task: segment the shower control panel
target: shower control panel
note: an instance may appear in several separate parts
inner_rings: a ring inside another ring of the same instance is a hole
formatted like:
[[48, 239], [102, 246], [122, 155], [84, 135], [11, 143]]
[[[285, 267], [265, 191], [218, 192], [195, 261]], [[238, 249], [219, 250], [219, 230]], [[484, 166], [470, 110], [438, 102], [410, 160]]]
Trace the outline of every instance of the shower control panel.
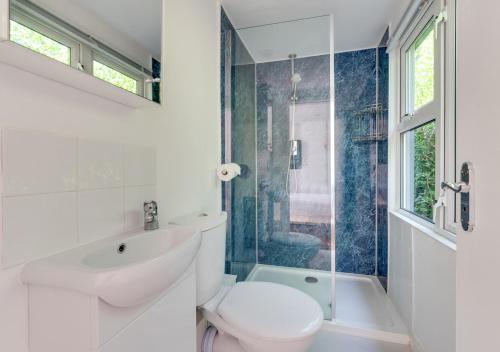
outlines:
[[474, 192], [474, 175], [472, 163], [466, 161], [462, 166], [460, 174], [460, 182], [456, 183], [442, 182], [441, 187], [443, 190], [448, 189], [460, 194], [460, 220], [463, 230], [467, 232], [472, 232], [474, 228], [475, 222]]

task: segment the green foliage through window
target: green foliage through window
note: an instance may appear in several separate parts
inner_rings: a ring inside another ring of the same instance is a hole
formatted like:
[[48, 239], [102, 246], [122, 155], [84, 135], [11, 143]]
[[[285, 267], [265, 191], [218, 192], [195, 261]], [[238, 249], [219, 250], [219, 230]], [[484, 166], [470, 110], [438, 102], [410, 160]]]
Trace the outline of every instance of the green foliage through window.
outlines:
[[93, 63], [93, 74], [94, 76], [133, 93], [137, 94], [137, 80], [134, 79], [108, 66], [103, 64], [98, 61], [94, 60]]
[[70, 65], [71, 57], [71, 49], [68, 47], [54, 40], [35, 31], [16, 22], [11, 20], [10, 23], [10, 37], [11, 41], [44, 55], [68, 65]]
[[409, 103], [409, 112], [414, 112], [434, 100], [435, 94], [434, 88], [435, 74], [435, 33], [433, 23], [431, 23], [414, 42], [407, 53], [407, 59], [410, 78], [408, 81]]
[[432, 121], [405, 134], [406, 158], [409, 167], [406, 171], [411, 174], [405, 175], [406, 181], [413, 180], [413, 184], [407, 184], [411, 189], [406, 193], [405, 208], [429, 220], [433, 218], [433, 206], [435, 202], [436, 162], [436, 122]]
[[414, 168], [415, 172], [414, 211], [418, 214], [432, 220], [433, 214], [433, 206], [435, 202], [435, 178], [436, 162], [435, 158], [436, 138], [436, 123], [432, 122], [415, 130], [415, 159]]
[[434, 100], [434, 27], [431, 25], [429, 29], [424, 34], [424, 35], [417, 40], [415, 48], [415, 66], [414, 70], [415, 74], [415, 110], [416, 110]]

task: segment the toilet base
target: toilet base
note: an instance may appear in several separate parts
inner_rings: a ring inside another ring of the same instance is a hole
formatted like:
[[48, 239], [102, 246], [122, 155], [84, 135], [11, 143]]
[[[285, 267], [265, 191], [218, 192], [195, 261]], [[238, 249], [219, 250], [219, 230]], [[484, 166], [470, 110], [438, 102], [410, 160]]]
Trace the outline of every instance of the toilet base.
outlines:
[[214, 326], [210, 326], [205, 332], [203, 339], [201, 352], [303, 352], [307, 351], [314, 340], [314, 336], [312, 336], [299, 342], [285, 343], [279, 343], [275, 345], [271, 344], [263, 346], [262, 344], [250, 344], [239, 340], [233, 336], [227, 333], [218, 331]]
[[219, 333], [215, 327], [211, 326], [205, 332], [203, 337], [202, 348], [201, 352], [246, 352], [241, 346], [236, 338], [226, 333]]
[[246, 352], [241, 346], [236, 338], [226, 333], [221, 333], [223, 334], [218, 334], [216, 338], [215, 339], [213, 347], [213, 352]]

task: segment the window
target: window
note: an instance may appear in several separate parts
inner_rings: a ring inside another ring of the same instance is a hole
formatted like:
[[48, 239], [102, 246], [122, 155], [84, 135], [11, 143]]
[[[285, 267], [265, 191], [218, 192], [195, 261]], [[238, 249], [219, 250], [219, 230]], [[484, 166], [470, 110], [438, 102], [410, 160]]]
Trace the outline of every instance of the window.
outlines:
[[93, 75], [116, 86], [126, 90], [137, 94], [138, 92], [137, 88], [138, 84], [137, 80], [96, 60], [93, 60]]
[[434, 85], [435, 69], [434, 65], [435, 55], [434, 47], [435, 39], [434, 41], [435, 33], [433, 23], [431, 23], [415, 42], [412, 46], [407, 54], [408, 59], [410, 63], [411, 75], [409, 82], [410, 86], [408, 92], [411, 94], [409, 110], [413, 111], [417, 110], [433, 101], [435, 96]]
[[16, 43], [63, 63], [67, 65], [71, 65], [71, 48], [44, 35], [21, 24], [11, 20], [10, 23], [10, 40]]
[[150, 82], [153, 77], [149, 69], [144, 67], [110, 47], [78, 31], [69, 25], [34, 5], [30, 6], [30, 2], [22, 2], [22, 7], [15, 1], [10, 1], [10, 40], [13, 42], [65, 64], [78, 69], [132, 93], [152, 99], [152, 88]]
[[436, 171], [436, 122], [432, 121], [422, 126], [420, 126], [403, 134], [403, 148], [404, 154], [402, 155], [403, 165], [403, 174], [406, 181], [403, 184], [404, 188], [403, 193], [403, 208], [429, 221], [433, 220], [433, 206], [435, 202], [436, 186], [435, 188]]
[[411, 118], [415, 120], [419, 120], [420, 124], [430, 119], [435, 119], [439, 117], [441, 113], [440, 90], [441, 81], [440, 72], [440, 40], [436, 35], [436, 19], [433, 17], [423, 24], [424, 25], [417, 34], [410, 38], [409, 43], [402, 48], [402, 61], [404, 70], [402, 74], [402, 89], [405, 93], [402, 96], [402, 105], [404, 114], [402, 120]]
[[455, 71], [454, 11], [455, 1], [446, 0], [448, 12], [442, 11], [442, 1], [431, 2], [418, 16], [416, 20], [407, 31], [400, 49], [400, 117], [398, 128], [400, 135], [400, 208], [409, 212], [425, 223], [448, 235], [448, 231], [452, 231], [455, 222], [454, 205], [455, 200], [454, 195], [447, 195], [447, 207], [435, 210], [434, 206], [439, 195], [439, 185], [443, 180], [455, 181], [454, 109], [455, 89], [454, 83]]

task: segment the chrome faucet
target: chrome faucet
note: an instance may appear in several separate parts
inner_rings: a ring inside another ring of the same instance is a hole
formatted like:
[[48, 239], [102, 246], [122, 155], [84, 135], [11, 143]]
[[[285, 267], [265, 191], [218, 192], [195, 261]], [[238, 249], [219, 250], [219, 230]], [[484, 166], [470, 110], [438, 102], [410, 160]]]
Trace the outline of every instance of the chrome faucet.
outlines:
[[154, 230], [159, 228], [158, 215], [158, 210], [157, 203], [154, 201], [146, 201], [148, 202], [144, 202], [144, 229], [147, 230]]

